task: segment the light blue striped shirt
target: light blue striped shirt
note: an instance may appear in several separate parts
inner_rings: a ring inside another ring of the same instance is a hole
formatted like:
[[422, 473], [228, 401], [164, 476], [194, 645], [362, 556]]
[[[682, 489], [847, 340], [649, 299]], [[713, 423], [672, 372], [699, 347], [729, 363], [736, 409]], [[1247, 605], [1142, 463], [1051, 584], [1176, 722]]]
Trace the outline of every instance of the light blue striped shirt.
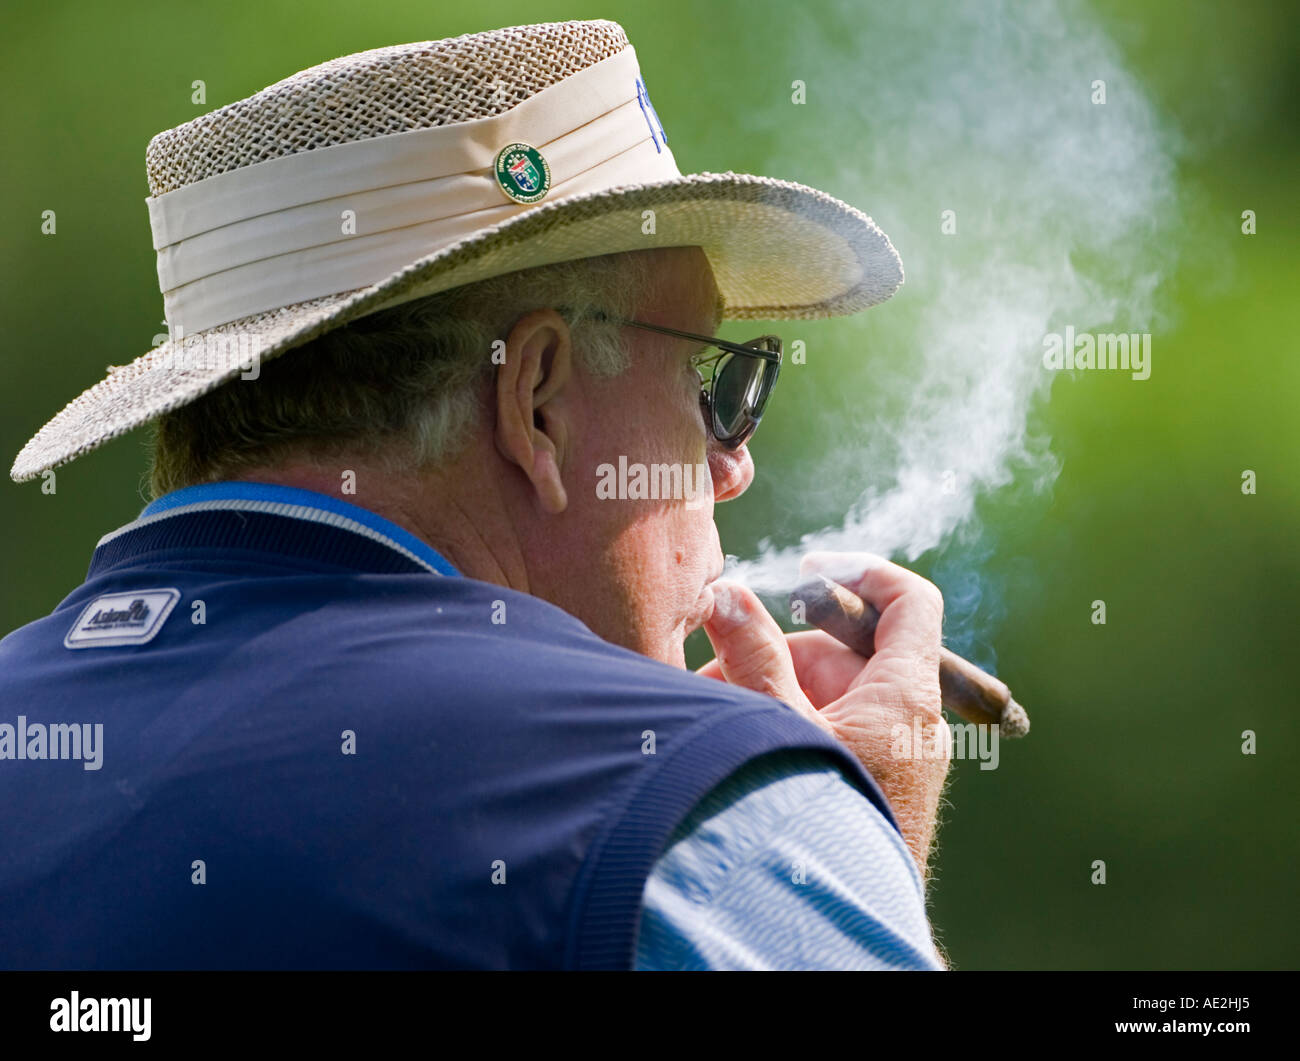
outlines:
[[646, 883], [636, 965], [638, 970], [771, 970], [775, 969], [862, 970], [942, 969], [924, 910], [923, 889], [918, 870], [903, 840], [869, 801], [826, 759], [811, 752], [791, 751], [765, 756], [738, 770], [699, 803], [677, 829]]

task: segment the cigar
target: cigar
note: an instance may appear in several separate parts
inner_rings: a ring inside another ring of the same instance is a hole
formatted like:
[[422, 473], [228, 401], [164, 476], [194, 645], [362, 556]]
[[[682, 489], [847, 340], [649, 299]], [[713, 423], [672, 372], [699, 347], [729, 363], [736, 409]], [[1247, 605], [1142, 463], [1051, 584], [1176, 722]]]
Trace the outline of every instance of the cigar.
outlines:
[[[979, 724], [997, 724], [1001, 737], [1021, 737], [1029, 732], [1029, 719], [1024, 709], [1012, 697], [1007, 685], [946, 648], [941, 647], [939, 673], [942, 704], [963, 719]], [[789, 596], [790, 603], [803, 602], [807, 621], [865, 657], [875, 654], [874, 634], [880, 613], [856, 594], [822, 575], [816, 575], [801, 583]]]

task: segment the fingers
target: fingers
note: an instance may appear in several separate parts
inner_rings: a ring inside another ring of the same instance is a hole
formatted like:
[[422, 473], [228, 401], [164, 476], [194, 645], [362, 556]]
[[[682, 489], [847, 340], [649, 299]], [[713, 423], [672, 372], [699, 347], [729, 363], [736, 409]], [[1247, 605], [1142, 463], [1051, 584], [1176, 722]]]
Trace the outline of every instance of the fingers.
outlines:
[[701, 667], [696, 670], [695, 674], [708, 678], [725, 682], [726, 679], [716, 658], [709, 661]]
[[920, 699], [929, 700], [933, 693], [937, 713], [939, 650], [942, 638], [943, 598], [937, 587], [919, 575], [873, 554], [859, 553], [813, 553], [805, 557], [800, 567], [803, 574], [821, 573], [854, 591], [881, 613], [875, 636], [875, 653], [863, 670], [859, 684], [890, 681], [914, 688]]
[[704, 627], [716, 654], [716, 660], [699, 672], [709, 677], [721, 677], [731, 684], [741, 686], [779, 699], [823, 728], [828, 728], [803, 693], [783, 632], [752, 591], [737, 584], [719, 581], [712, 584], [715, 604], [713, 614]]
[[814, 629], [786, 635], [786, 642], [790, 652], [799, 684], [815, 708], [819, 709], [842, 695], [862, 673], [864, 666], [863, 657], [825, 632]]
[[784, 643], [784, 634], [753, 592], [738, 584], [718, 581], [713, 583], [714, 611], [704, 628], [714, 648], [719, 669], [727, 682], [782, 699], [791, 691], [800, 692], [794, 667]]
[[[820, 630], [809, 630], [785, 635], [786, 645], [790, 652], [797, 682], [814, 707], [819, 709], [839, 697], [862, 672], [864, 661], [862, 656]], [[721, 681], [727, 680], [716, 657], [700, 667], [695, 673], [703, 677]]]

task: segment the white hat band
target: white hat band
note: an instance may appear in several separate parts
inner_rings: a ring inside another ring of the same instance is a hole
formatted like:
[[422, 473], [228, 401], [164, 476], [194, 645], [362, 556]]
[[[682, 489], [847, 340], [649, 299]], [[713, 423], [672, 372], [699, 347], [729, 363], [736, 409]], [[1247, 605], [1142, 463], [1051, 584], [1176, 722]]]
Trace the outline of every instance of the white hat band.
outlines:
[[[641, 84], [634, 50], [631, 46], [538, 93], [502, 114], [469, 122], [377, 137], [296, 154], [229, 171], [148, 200], [167, 319], [174, 338], [283, 306], [364, 287], [536, 205], [511, 201], [498, 184], [493, 165], [500, 148], [519, 141], [539, 150], [552, 172], [548, 200], [681, 176]], [[356, 234], [345, 234], [344, 211], [352, 211]]]

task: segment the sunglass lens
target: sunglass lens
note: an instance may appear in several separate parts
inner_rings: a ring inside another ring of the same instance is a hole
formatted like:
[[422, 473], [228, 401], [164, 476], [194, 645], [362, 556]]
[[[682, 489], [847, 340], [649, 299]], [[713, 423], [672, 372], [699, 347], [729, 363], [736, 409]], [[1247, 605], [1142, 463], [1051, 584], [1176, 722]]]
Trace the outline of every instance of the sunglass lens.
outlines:
[[746, 427], [751, 418], [761, 415], [761, 400], [765, 397], [764, 378], [770, 362], [757, 358], [733, 355], [725, 358], [718, 367], [713, 382], [712, 393], [715, 427], [720, 437], [729, 438], [736, 436]]

